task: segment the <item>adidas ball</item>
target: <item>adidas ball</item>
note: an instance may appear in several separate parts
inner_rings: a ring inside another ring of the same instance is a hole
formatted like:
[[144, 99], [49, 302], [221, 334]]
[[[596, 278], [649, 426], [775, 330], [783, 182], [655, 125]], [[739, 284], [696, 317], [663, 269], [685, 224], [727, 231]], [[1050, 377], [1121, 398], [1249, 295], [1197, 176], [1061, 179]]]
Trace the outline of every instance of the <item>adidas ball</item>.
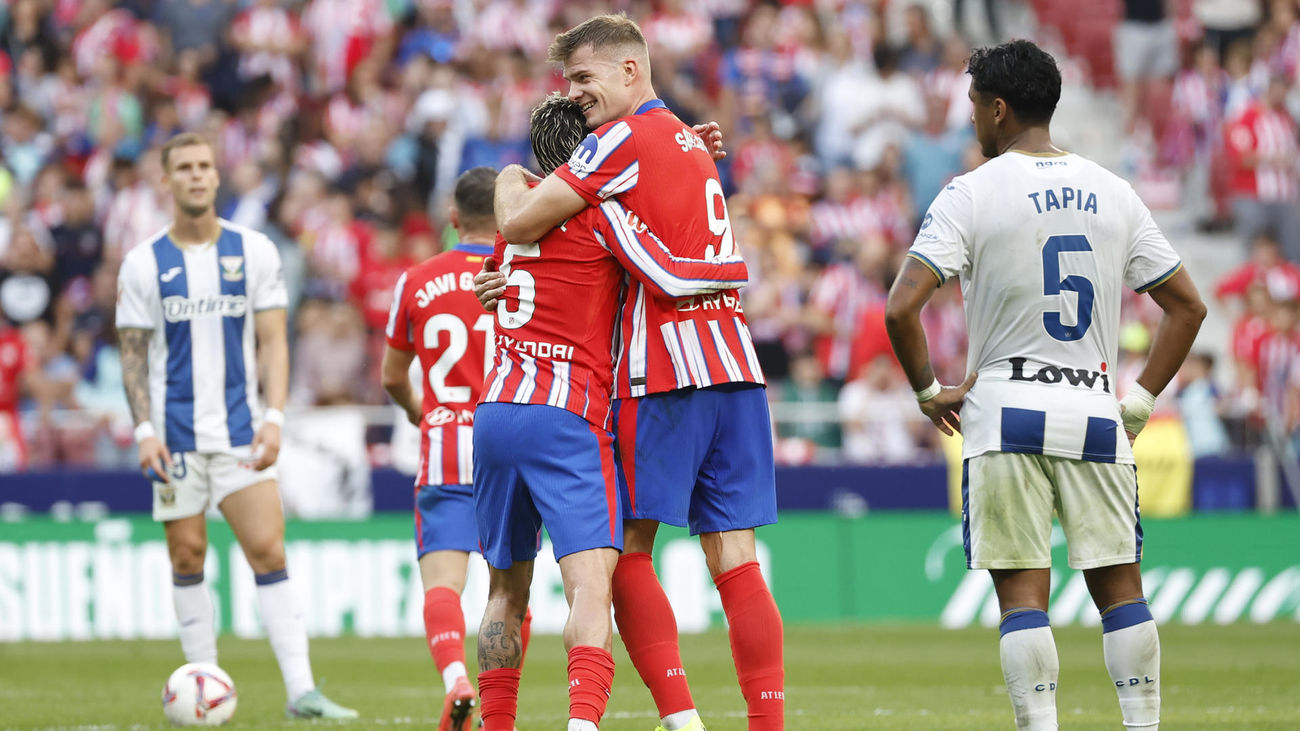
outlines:
[[212, 663], [188, 663], [175, 670], [168, 679], [162, 691], [162, 705], [165, 716], [173, 724], [179, 726], [213, 726], [227, 723], [236, 711], [237, 695], [233, 681], [224, 670]]

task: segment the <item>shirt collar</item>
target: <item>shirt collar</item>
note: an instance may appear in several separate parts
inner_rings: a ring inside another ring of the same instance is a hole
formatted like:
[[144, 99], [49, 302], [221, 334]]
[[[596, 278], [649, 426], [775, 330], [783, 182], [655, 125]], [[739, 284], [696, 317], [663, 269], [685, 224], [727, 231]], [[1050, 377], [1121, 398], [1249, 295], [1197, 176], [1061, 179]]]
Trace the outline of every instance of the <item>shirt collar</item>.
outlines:
[[493, 246], [491, 245], [460, 242], [454, 246], [453, 250], [473, 255], [487, 256], [493, 254]]
[[666, 104], [661, 100], [656, 98], [646, 102], [637, 109], [634, 113], [636, 115], [642, 114], [656, 108], [662, 108], [666, 109]]

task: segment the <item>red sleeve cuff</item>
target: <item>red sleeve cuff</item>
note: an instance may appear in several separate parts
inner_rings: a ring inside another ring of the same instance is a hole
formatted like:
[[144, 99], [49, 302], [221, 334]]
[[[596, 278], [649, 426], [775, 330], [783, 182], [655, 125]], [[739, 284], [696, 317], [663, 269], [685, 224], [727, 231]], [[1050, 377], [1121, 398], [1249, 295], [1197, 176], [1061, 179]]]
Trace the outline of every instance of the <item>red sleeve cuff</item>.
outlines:
[[386, 337], [385, 339], [388, 346], [400, 351], [411, 352], [415, 350], [414, 344], [390, 337]]

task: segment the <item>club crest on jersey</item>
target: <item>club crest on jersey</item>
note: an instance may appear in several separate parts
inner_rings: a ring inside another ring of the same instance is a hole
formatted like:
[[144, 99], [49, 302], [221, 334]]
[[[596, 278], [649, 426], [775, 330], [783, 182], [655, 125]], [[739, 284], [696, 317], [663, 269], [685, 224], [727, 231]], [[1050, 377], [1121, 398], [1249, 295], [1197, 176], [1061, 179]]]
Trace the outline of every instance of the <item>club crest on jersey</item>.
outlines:
[[219, 258], [222, 271], [222, 278], [226, 281], [239, 281], [244, 278], [243, 263], [243, 256], [223, 256]]
[[1103, 372], [1077, 368], [1062, 368], [1046, 364], [1031, 373], [1026, 373], [1027, 357], [1013, 357], [1009, 359], [1012, 368], [1010, 380], [1054, 384], [1065, 382], [1072, 386], [1081, 386], [1093, 390], [1099, 382], [1103, 391], [1110, 394], [1108, 375]]

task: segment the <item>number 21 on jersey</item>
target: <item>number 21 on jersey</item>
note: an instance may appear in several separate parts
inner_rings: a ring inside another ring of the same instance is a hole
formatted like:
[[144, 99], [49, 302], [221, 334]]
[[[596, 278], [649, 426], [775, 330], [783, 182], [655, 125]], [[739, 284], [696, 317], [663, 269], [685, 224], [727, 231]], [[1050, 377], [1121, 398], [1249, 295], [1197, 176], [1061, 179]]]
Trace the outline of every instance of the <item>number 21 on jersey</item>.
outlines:
[[[448, 313], [439, 313], [429, 318], [425, 323], [422, 334], [424, 349], [432, 350], [442, 346], [444, 336], [446, 348], [429, 368], [427, 379], [437, 401], [442, 404], [457, 404], [470, 402], [473, 390], [469, 385], [451, 386], [446, 383], [447, 376], [464, 355], [468, 349], [469, 331], [465, 322], [458, 316]], [[492, 328], [492, 316], [485, 313], [477, 317], [472, 327], [475, 332], [484, 332], [484, 378], [491, 367], [494, 351]]]

